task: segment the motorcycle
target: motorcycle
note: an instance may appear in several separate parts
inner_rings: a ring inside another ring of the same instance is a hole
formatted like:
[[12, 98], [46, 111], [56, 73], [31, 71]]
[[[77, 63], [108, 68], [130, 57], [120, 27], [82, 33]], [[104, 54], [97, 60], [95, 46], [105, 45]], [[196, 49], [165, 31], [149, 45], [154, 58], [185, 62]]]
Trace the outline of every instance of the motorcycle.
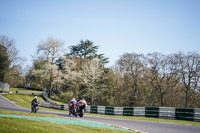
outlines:
[[69, 115], [71, 115], [71, 114], [75, 116], [77, 116], [76, 112], [76, 108], [77, 108], [75, 103], [71, 103], [73, 104], [69, 107]]
[[39, 102], [34, 103], [32, 105], [32, 109], [31, 107], [32, 111], [31, 113], [36, 113], [39, 109]]
[[78, 116], [83, 117], [86, 110], [86, 104], [79, 104], [77, 110], [77, 112]]

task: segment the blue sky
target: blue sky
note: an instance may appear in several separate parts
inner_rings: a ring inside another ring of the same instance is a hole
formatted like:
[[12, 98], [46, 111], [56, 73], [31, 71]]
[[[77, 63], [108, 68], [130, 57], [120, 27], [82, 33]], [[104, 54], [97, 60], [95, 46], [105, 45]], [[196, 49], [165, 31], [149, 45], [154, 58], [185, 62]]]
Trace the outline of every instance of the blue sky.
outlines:
[[169, 54], [181, 51], [185, 52], [192, 51], [199, 52], [200, 48], [200, 0], [97, 0], [19, 0], [0, 0], [0, 34], [5, 35], [9, 37], [14, 38], [16, 42], [16, 46], [20, 52], [20, 55], [27, 58], [26, 64], [32, 66], [32, 60], [31, 55], [36, 51], [36, 47], [41, 40], [45, 40], [49, 37], [62, 40], [65, 42], [65, 48], [69, 51], [69, 46], [78, 44], [81, 39], [85, 40], [88, 39], [94, 42], [94, 44], [99, 46], [99, 53], [103, 53], [107, 57], [109, 57], [110, 62], [107, 66], [112, 66], [118, 60], [120, 56], [127, 52], [143, 53], [144, 54], [155, 52], [160, 52], [164, 54]]

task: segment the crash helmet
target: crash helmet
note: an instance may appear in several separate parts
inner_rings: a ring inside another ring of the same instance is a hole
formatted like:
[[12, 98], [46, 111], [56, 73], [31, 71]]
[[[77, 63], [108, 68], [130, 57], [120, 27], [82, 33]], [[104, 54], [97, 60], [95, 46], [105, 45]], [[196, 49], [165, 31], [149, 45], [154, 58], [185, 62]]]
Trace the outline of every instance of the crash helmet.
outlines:
[[83, 98], [81, 98], [81, 100], [86, 100]]
[[35, 96], [35, 99], [37, 99], [37, 96]]

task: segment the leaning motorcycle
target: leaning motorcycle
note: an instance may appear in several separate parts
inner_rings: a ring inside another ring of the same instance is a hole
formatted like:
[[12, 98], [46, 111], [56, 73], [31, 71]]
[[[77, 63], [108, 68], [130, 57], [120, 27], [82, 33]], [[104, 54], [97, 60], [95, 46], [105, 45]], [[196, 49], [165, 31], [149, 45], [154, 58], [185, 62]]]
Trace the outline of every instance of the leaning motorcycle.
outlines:
[[32, 104], [32, 108], [30, 109], [32, 109], [32, 113], [36, 113], [39, 109], [39, 102], [34, 103]]
[[77, 116], [76, 111], [76, 107], [77, 109], [76, 104], [77, 103], [72, 103], [72, 104], [69, 108], [69, 115], [73, 114], [73, 115]]
[[86, 104], [79, 104], [78, 107], [77, 112], [78, 116], [83, 117], [86, 110]]

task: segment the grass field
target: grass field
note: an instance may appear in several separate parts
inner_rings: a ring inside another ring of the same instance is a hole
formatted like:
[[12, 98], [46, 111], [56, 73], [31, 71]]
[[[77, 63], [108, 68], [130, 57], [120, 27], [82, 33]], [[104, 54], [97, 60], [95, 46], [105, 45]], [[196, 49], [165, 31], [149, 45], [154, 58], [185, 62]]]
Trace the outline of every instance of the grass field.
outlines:
[[62, 118], [62, 116], [56, 115], [47, 114], [35, 113], [29, 113], [25, 112], [13, 111], [8, 110], [0, 109], [0, 114], [4, 114], [17, 115], [29, 116], [44, 117], [51, 117], [55, 118], [53, 117], [58, 118]]
[[[31, 101], [33, 100], [34, 96], [35, 95], [31, 95], [17, 94], [1, 94], [1, 95], [17, 104], [17, 105], [28, 108], [31, 108]], [[55, 111], [59, 112], [68, 113], [67, 111], [61, 110], [57, 110], [48, 108], [40, 107], [40, 110], [51, 111]], [[44, 101], [41, 96], [38, 96], [38, 98], [40, 102], [44, 102]], [[60, 103], [62, 103], [61, 101]]]
[[16, 92], [16, 91], [20, 92], [24, 92], [37, 93], [42, 93], [42, 91], [38, 90], [31, 90], [24, 88], [10, 88], [9, 91], [12, 92]]
[[[37, 90], [32, 90], [24, 88], [10, 88], [10, 92], [17, 92], [15, 91], [21, 92], [34, 93], [43, 93], [43, 91]], [[60, 101], [50, 99], [52, 102], [60, 104], [67, 104]]]
[[[18, 105], [22, 106], [23, 107], [30, 108], [31, 104], [31, 102], [34, 98], [34, 95], [30, 95], [18, 94], [3, 94], [1, 95], [12, 101]], [[41, 96], [38, 96], [39, 101], [44, 102], [44, 101]]]
[[[20, 118], [1, 117], [0, 118], [0, 126], [1, 124], [0, 132], [3, 133], [16, 133], [14, 132], [27, 133], [25, 132], [34, 133], [36, 132], [41, 133], [69, 133], [67, 132], [74, 133], [80, 132], [83, 133], [103, 133], [107, 132], [112, 133], [124, 133], [127, 131], [116, 130], [104, 128], [88, 127], [83, 126], [79, 125], [63, 124], [59, 123], [42, 121], [29, 120], [21, 118]], [[56, 119], [60, 119], [60, 116], [54, 115], [50, 115], [35, 113], [28, 113], [13, 111], [9, 111], [0, 109], [0, 114], [8, 114], [22, 116], [41, 117], [50, 117]]]

